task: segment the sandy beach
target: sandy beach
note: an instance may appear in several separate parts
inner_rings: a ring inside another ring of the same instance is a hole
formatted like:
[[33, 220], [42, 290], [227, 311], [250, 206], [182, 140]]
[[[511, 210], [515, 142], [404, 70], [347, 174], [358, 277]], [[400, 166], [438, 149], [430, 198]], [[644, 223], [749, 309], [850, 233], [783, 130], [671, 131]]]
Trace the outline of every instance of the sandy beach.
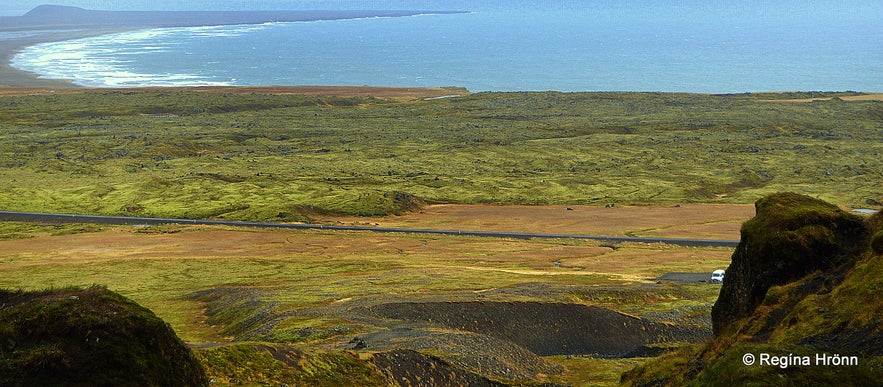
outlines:
[[[35, 74], [15, 68], [9, 63], [19, 51], [27, 47], [42, 43], [70, 40], [123, 32], [141, 28], [117, 28], [88, 29], [64, 31], [24, 31], [30, 35], [14, 39], [0, 40], [0, 96], [66, 93], [69, 92], [110, 91], [115, 89], [109, 88], [90, 88], [78, 86], [68, 80], [44, 79]], [[360, 96], [370, 96], [397, 99], [433, 98], [465, 95], [470, 93], [466, 89], [453, 87], [435, 88], [376, 87], [370, 86], [201, 86], [199, 87], [186, 87], [187, 90], [194, 91], [248, 94], [284, 94], [331, 95], [347, 97]], [[170, 88], [166, 87], [162, 89], [185, 89], [185, 87]], [[157, 88], [139, 88], [148, 91]]]
[[[87, 92], [93, 90], [106, 91], [115, 90], [111, 88], [93, 88], [81, 87], [68, 80], [44, 79], [35, 74], [15, 68], [9, 63], [19, 51], [27, 47], [42, 43], [70, 40], [123, 32], [141, 28], [116, 28], [99, 28], [64, 31], [45, 31], [41, 30], [21, 31], [23, 37], [12, 39], [0, 40], [0, 96], [47, 94], [74, 92]], [[433, 98], [470, 94], [468, 90], [454, 87], [442, 88], [412, 88], [394, 87], [346, 86], [202, 86], [185, 88], [189, 90], [196, 91], [230, 93], [332, 95], [348, 97], [357, 96], [369, 96], [398, 99]], [[148, 91], [157, 88], [139, 88]], [[183, 89], [186, 87], [173, 88]]]
[[132, 29], [118, 28], [101, 28], [99, 29], [87, 29], [63, 31], [29, 30], [15, 31], [27, 36], [10, 39], [0, 40], [0, 86], [55, 87], [78, 87], [69, 81], [53, 79], [42, 79], [36, 74], [17, 69], [11, 65], [11, 61], [17, 53], [26, 48], [38, 44], [59, 41], [63, 41], [122, 32]]
[[70, 40], [144, 29], [174, 27], [189, 27], [264, 23], [346, 19], [372, 17], [397, 17], [431, 13], [455, 13], [460, 11], [204, 11], [158, 11], [154, 12], [140, 11], [96, 11], [64, 6], [40, 6], [22, 16], [10, 17], [0, 17], [0, 86], [53, 87], [78, 87], [70, 81], [42, 79], [38, 75], [17, 69], [10, 63], [16, 54], [27, 47], [42, 43]]

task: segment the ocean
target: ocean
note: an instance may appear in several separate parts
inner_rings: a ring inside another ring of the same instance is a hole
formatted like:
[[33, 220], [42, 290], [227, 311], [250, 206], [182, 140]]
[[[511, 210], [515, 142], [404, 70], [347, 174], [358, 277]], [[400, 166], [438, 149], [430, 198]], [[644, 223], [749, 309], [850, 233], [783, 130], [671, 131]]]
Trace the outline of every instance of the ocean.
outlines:
[[117, 87], [207, 85], [357, 85], [419, 87], [461, 86], [473, 91], [644, 91], [722, 93], [804, 90], [839, 91], [883, 91], [883, 15], [842, 14], [840, 19], [818, 14], [759, 13], [667, 9], [663, 12], [618, 12], [614, 9], [568, 10], [532, 10], [525, 12], [477, 11], [471, 13], [209, 27], [154, 29], [37, 45], [25, 49], [12, 60], [13, 65], [47, 78], [70, 79], [82, 86]]

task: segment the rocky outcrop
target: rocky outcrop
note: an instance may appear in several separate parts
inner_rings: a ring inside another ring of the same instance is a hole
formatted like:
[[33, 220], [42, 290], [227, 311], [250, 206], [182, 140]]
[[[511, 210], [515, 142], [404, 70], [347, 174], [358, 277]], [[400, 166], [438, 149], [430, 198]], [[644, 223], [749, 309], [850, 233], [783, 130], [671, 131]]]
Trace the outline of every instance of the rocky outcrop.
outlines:
[[719, 335], [726, 325], [751, 314], [764, 297], [771, 286], [784, 284], [801, 278], [817, 270], [829, 270], [851, 264], [866, 247], [869, 233], [861, 217], [841, 210], [836, 206], [814, 198], [792, 193], [778, 193], [756, 201], [756, 216], [742, 225], [740, 242], [732, 257], [720, 295], [712, 310], [712, 318], [715, 335]]
[[[883, 375], [883, 255], [878, 247], [883, 229], [883, 212], [863, 219], [822, 201], [795, 194], [776, 194], [757, 201], [757, 216], [743, 225], [740, 245], [735, 252], [718, 300], [713, 309], [714, 337], [704, 345], [683, 347], [644, 364], [624, 374], [621, 382], [634, 386], [777, 385], [820, 385], [859, 386], [880, 385]], [[777, 365], [762, 359], [766, 356], [779, 356]], [[839, 357], [841, 366], [820, 359]], [[850, 359], [849, 366], [843, 366], [842, 359]]]
[[176, 336], [171, 327], [148, 310], [118, 294], [103, 288], [94, 287], [86, 290], [71, 289], [35, 292], [10, 292], [0, 290], [0, 386], [207, 386], [209, 382], [202, 367], [188, 347]]

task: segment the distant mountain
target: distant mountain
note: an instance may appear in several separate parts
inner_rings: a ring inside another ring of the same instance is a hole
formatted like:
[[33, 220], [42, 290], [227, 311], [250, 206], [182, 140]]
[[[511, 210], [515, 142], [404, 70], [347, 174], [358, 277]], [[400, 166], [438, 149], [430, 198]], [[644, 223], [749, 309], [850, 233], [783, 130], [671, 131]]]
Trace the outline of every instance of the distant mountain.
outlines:
[[69, 24], [119, 24], [122, 20], [115, 20], [115, 16], [119, 16], [119, 12], [105, 11], [92, 11], [77, 7], [68, 6], [46, 5], [40, 5], [19, 18], [27, 24], [37, 25], [58, 24], [66, 25]]
[[87, 15], [90, 11], [78, 7], [50, 5], [40, 5], [30, 11], [21, 17], [28, 18], [36, 18], [40, 19], [80, 17]]
[[370, 17], [395, 17], [428, 14], [459, 13], [463, 11], [386, 10], [268, 11], [110, 11], [88, 10], [79, 7], [48, 5], [41, 5], [20, 17], [0, 17], [0, 31], [7, 29], [85, 28], [145, 28], [224, 25], [239, 24], [259, 24], [269, 22], [283, 22], [348, 19]]

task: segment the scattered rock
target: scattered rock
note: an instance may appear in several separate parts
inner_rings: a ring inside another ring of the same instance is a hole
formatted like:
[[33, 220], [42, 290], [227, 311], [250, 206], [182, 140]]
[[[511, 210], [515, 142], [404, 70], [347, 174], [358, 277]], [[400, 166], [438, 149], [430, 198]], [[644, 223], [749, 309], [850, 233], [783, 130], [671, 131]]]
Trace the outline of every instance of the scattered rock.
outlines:
[[592, 355], [600, 357], [627, 357], [634, 353], [640, 353], [643, 346], [660, 341], [670, 341], [693, 342], [705, 339], [703, 334], [695, 335], [691, 332], [629, 316], [608, 309], [578, 304], [530, 302], [430, 302], [377, 304], [369, 309], [380, 316], [410, 321], [424, 321], [451, 329], [482, 334], [506, 340], [541, 356], [560, 355]]
[[366, 348], [368, 346], [365, 340], [361, 338], [357, 337], [354, 337], [353, 339], [349, 341], [350, 346], [349, 349], [353, 350], [357, 350]]
[[393, 350], [393, 351], [377, 353], [373, 357], [373, 363], [398, 384], [404, 386], [424, 386], [428, 387], [443, 386], [476, 386], [501, 387], [506, 385], [472, 373], [465, 371], [453, 366], [436, 356], [426, 355], [410, 350]]

